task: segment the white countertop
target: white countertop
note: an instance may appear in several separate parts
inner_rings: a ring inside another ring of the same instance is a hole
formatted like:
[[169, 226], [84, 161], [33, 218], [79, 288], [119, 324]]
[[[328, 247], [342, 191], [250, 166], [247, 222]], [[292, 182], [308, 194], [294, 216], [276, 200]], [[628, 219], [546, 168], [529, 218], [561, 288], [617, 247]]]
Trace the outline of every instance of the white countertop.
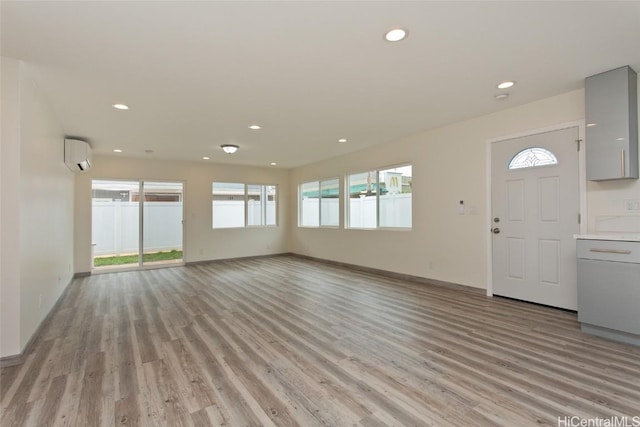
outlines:
[[574, 235], [574, 239], [597, 240], [622, 241], [640, 242], [640, 233], [630, 233], [626, 234], [580, 234]]

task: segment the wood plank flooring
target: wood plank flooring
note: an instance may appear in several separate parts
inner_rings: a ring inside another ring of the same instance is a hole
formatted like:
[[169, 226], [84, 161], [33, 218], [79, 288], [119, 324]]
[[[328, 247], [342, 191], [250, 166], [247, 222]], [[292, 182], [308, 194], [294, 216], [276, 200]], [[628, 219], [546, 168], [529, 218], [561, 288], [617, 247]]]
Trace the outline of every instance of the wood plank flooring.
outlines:
[[22, 365], [3, 368], [0, 377], [1, 426], [218, 426], [299, 426], [558, 425], [558, 417], [607, 418], [618, 416], [640, 416], [640, 349], [581, 334], [573, 313], [483, 295], [483, 291], [408, 282], [291, 256], [238, 260], [154, 270], [96, 275], [74, 280]]

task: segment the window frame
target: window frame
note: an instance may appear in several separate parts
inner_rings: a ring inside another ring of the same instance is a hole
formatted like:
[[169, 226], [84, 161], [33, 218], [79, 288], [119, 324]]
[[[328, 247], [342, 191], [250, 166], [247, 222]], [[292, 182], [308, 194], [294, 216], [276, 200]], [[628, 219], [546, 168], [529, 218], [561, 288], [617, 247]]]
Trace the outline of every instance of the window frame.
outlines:
[[[340, 205], [342, 202], [340, 181], [340, 177], [330, 177], [332, 178], [319, 179], [301, 182], [298, 184], [298, 228], [305, 228], [313, 229], [317, 228], [326, 228], [339, 229], [341, 225], [340, 210]], [[338, 195], [337, 199], [338, 201], [338, 225], [322, 225], [322, 182], [337, 181]], [[303, 193], [302, 188], [304, 184], [317, 183], [318, 193], [318, 225], [303, 225]]]
[[[211, 204], [211, 229], [214, 230], [235, 229], [250, 228], [269, 228], [278, 227], [279, 221], [279, 211], [278, 184], [261, 184], [242, 182], [218, 181], [212, 181], [211, 186], [212, 195]], [[228, 227], [217, 227], [213, 224], [214, 206], [214, 191], [213, 187], [215, 183], [222, 184], [237, 184], [243, 186], [243, 204], [244, 220], [243, 225]], [[260, 206], [262, 224], [249, 224], [249, 186], [256, 186], [260, 187]], [[275, 191], [274, 197], [275, 211], [273, 224], [267, 224], [267, 204], [268, 200], [266, 187], [274, 187]]]
[[[556, 166], [559, 164], [559, 160], [553, 151], [541, 146], [532, 146], [523, 149], [517, 152], [510, 160], [507, 164], [507, 170], [510, 171], [524, 170], [534, 168], [547, 167], [552, 166]], [[520, 165], [519, 161], [522, 157], [526, 157], [526, 152], [531, 152], [535, 155], [536, 154], [534, 150], [540, 150], [551, 161], [541, 163], [525, 164]]]
[[[278, 201], [278, 193], [276, 184], [261, 184], [245, 183], [245, 228], [276, 227], [278, 223], [278, 211], [277, 207]], [[262, 224], [249, 224], [249, 186], [256, 186], [260, 187], [260, 213]], [[275, 205], [274, 224], [267, 224], [267, 204], [268, 200], [267, 189], [270, 186], [275, 188], [274, 201]]]
[[[319, 202], [318, 206], [319, 210], [319, 228], [340, 228], [341, 223], [340, 218], [340, 206], [341, 202], [340, 185], [340, 180], [339, 176], [334, 178], [330, 178], [319, 180]], [[336, 180], [338, 193], [336, 198], [338, 202], [338, 224], [334, 225], [327, 225], [323, 224], [322, 209], [322, 199], [330, 199], [326, 197], [322, 197], [323, 183], [330, 182]]]
[[[372, 168], [361, 171], [354, 172], [346, 174], [344, 179], [345, 197], [345, 202], [344, 217], [345, 229], [353, 230], [376, 231], [374, 230], [385, 231], [411, 231], [413, 228], [413, 220], [411, 227], [380, 226], [380, 172], [393, 169], [410, 166], [412, 182], [413, 183], [413, 162], [406, 162], [397, 164]], [[350, 177], [354, 175], [369, 173], [370, 172], [375, 172], [376, 221], [376, 227], [352, 227], [350, 223], [351, 209], [351, 204], [350, 181]], [[412, 217], [413, 219], [413, 198], [412, 196], [411, 205]], [[411, 193], [413, 196], [413, 185]]]

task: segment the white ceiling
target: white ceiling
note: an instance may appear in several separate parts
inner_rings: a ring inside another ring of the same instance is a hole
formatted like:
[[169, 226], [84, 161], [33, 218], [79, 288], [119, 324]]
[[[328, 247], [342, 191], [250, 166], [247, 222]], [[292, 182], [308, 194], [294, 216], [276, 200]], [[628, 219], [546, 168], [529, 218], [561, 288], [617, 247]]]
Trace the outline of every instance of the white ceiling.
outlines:
[[[125, 150], [122, 155], [197, 160], [206, 155], [214, 162], [268, 166], [273, 161], [280, 167], [293, 167], [394, 140], [410, 134], [580, 88], [585, 77], [627, 64], [640, 71], [640, 2], [402, 2], [398, 1], [200, 2], [117, 2], [1, 1], [1, 55], [25, 60], [33, 77], [48, 98], [67, 135], [87, 138], [96, 153], [112, 154], [114, 148]], [[384, 31], [398, 25], [411, 31], [407, 40], [393, 44], [383, 40]], [[497, 83], [508, 78], [518, 81], [506, 101], [495, 101]], [[218, 147], [225, 143], [239, 144], [240, 152], [226, 156]], [[128, 103], [130, 111], [116, 111], [111, 104]], [[264, 127], [259, 132], [247, 129], [254, 122]], [[348, 143], [337, 143], [338, 138], [348, 138]]]

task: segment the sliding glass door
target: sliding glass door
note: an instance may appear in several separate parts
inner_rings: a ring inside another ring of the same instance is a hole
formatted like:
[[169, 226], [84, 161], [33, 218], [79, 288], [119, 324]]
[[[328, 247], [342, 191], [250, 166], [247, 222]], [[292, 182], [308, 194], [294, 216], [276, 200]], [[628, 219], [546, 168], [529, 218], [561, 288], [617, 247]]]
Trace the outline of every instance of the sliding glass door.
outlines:
[[126, 181], [92, 180], [92, 230], [93, 268], [126, 267], [137, 266], [139, 262], [139, 203], [132, 198], [139, 193], [139, 181]]
[[143, 249], [143, 264], [174, 263], [180, 263], [183, 259], [182, 253], [183, 235], [183, 184], [175, 182], [150, 182], [144, 181], [143, 186], [144, 201], [143, 206]]
[[183, 184], [179, 182], [158, 182], [111, 180], [92, 180], [92, 249], [93, 266], [96, 270], [123, 267], [139, 267], [149, 265], [182, 263], [183, 257]]

